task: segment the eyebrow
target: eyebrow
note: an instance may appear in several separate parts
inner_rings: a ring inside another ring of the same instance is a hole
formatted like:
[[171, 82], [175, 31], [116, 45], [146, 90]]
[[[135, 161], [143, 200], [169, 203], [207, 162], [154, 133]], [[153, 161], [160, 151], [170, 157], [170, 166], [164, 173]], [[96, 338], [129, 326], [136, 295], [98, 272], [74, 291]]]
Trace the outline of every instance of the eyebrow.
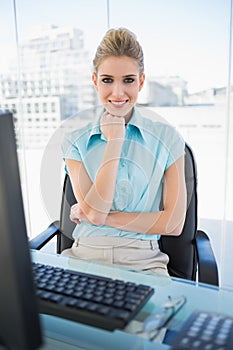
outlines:
[[[114, 76], [106, 74], [102, 74], [99, 76], [103, 77], [101, 76], [108, 77], [112, 78]], [[124, 78], [128, 77], [137, 76], [136, 74], [130, 74], [123, 76]]]

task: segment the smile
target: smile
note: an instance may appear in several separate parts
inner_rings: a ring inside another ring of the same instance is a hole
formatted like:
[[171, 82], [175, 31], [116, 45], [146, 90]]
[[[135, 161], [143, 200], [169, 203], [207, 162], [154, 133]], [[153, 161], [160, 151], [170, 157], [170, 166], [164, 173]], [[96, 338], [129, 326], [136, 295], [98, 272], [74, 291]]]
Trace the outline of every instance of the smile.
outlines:
[[110, 103], [116, 107], [120, 107], [127, 103], [128, 101], [129, 100], [117, 101], [109, 100]]

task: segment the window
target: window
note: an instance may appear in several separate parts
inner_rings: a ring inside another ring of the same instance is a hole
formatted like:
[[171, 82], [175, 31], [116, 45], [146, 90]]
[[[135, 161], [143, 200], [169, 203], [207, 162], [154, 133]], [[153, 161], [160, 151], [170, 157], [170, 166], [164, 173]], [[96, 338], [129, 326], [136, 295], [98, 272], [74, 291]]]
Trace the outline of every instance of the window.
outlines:
[[[58, 3], [54, 12], [54, 2], [43, 1], [31, 3], [25, 0], [16, 0], [18, 39], [18, 48], [14, 44], [16, 35], [12, 24], [13, 0], [3, 2], [0, 14], [0, 21], [7, 31], [0, 33], [0, 44], [5, 57], [1, 54], [0, 69], [0, 80], [1, 84], [0, 105], [7, 108], [19, 100], [26, 106], [26, 113], [30, 114], [30, 118], [23, 115], [21, 105], [17, 109], [17, 119], [24, 133], [24, 148], [19, 148], [19, 152], [24, 152], [26, 161], [25, 167], [27, 174], [21, 178], [28, 180], [23, 187], [30, 235], [38, 234], [52, 221], [59, 218], [60, 201], [59, 190], [57, 190], [52, 204], [47, 193], [40, 194], [43, 183], [39, 176], [44, 159], [44, 151], [48, 142], [53, 142], [54, 133], [64, 120], [72, 114], [89, 108], [97, 103], [96, 96], [91, 83], [92, 59], [96, 48], [108, 27], [128, 27], [136, 34], [144, 50], [145, 60], [146, 85], [140, 94], [139, 102], [160, 114], [177, 127], [193, 149], [198, 167], [199, 226], [209, 233], [220, 267], [222, 286], [233, 288], [233, 280], [230, 276], [227, 262], [231, 257], [233, 214], [233, 190], [231, 181], [233, 170], [233, 158], [232, 93], [229, 63], [232, 59], [230, 19], [232, 15], [231, 10], [231, 0], [179, 0], [175, 1], [163, 0], [126, 0], [63, 0]], [[52, 175], [61, 174], [62, 161], [58, 164], [53, 164]], [[18, 67], [16, 56], [16, 48], [21, 54]], [[54, 185], [61, 187], [60, 177]], [[20, 71], [22, 81], [17, 81]], [[28, 118], [28, 123], [23, 123], [23, 118]], [[47, 12], [46, 23], [43, 16]], [[60, 24], [55, 27], [52, 23]]]
[[38, 113], [39, 113], [39, 103], [35, 103], [35, 107], [34, 105], [35, 109], [35, 112]]
[[27, 103], [27, 113], [31, 113], [31, 104], [29, 103]]
[[43, 112], [46, 113], [47, 113], [47, 103], [43, 103]]

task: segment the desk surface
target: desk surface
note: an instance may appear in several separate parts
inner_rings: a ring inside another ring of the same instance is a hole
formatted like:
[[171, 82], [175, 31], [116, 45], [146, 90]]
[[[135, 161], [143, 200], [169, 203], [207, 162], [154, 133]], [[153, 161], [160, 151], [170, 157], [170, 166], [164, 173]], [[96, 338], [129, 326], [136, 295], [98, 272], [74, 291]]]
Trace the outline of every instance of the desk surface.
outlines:
[[72, 349], [87, 349], [116, 350], [120, 349], [135, 350], [145, 350], [155, 349], [162, 350], [169, 349], [168, 345], [162, 343], [166, 330], [163, 330], [159, 336], [152, 342], [142, 337], [135, 334], [136, 330], [141, 328], [144, 320], [150, 315], [161, 311], [162, 304], [166, 302], [169, 296], [175, 298], [183, 295], [187, 297], [187, 302], [168, 324], [168, 328], [170, 332], [176, 332], [188, 317], [192, 311], [198, 308], [220, 312], [233, 316], [233, 304], [232, 300], [233, 292], [216, 288], [208, 285], [198, 285], [188, 281], [160, 276], [152, 273], [144, 273], [136, 271], [132, 271], [116, 266], [107, 265], [66, 257], [60, 255], [48, 254], [37, 251], [32, 251], [32, 260], [38, 262], [49, 264], [65, 268], [77, 270], [129, 281], [151, 285], [155, 290], [154, 294], [141, 311], [125, 330], [110, 332], [92, 327], [47, 315], [41, 315], [42, 325], [45, 338], [45, 344], [42, 349], [45, 350]]

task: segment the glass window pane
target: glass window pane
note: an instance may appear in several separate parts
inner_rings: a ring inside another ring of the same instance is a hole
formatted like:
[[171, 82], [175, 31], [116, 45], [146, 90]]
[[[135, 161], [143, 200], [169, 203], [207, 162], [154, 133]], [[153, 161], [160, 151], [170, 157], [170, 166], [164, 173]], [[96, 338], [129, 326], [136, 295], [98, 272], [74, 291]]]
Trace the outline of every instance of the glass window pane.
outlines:
[[[145, 61], [146, 84], [140, 95], [139, 103], [156, 111], [177, 127], [194, 151], [198, 167], [199, 227], [207, 231], [211, 239], [221, 269], [222, 285], [233, 287], [233, 282], [227, 269], [231, 258], [229, 248], [232, 244], [233, 200], [231, 180], [233, 169], [232, 158], [233, 141], [232, 108], [228, 98], [232, 95], [227, 91], [231, 85], [229, 64], [230, 26], [230, 0], [195, 0], [189, 1], [147, 0], [108, 0], [64, 0], [56, 3], [43, 0], [36, 2], [29, 2], [25, 0], [15, 0], [17, 23], [14, 23], [14, 2], [4, 0], [1, 6], [0, 19], [1, 26], [0, 37], [1, 49], [3, 53], [0, 57], [0, 107], [13, 110], [18, 142], [18, 150], [22, 173], [22, 180], [29, 231], [31, 236], [38, 234], [51, 222], [59, 218], [62, 180], [56, 175], [64, 173], [60, 150], [60, 127], [64, 120], [81, 110], [87, 109], [98, 103], [91, 79], [93, 55], [108, 26], [113, 27], [126, 27], [135, 32], [144, 49]], [[18, 37], [18, 47], [16, 47], [16, 33]]]
[[[198, 171], [198, 197], [199, 227], [207, 231], [211, 239], [220, 267], [222, 276], [224, 263], [227, 259], [225, 241], [227, 232], [222, 228], [225, 224], [228, 229], [228, 233], [233, 220], [233, 199], [229, 181], [225, 192], [226, 170], [230, 172], [230, 157], [226, 156], [231, 144], [226, 145], [228, 116], [227, 109], [227, 92], [229, 68], [228, 63], [229, 57], [231, 1], [191, 1], [179, 0], [174, 2], [161, 0], [144, 2], [137, 0], [133, 1], [110, 0], [110, 27], [126, 27], [135, 32], [144, 50], [145, 58], [145, 69], [147, 84], [142, 90], [139, 102], [156, 111], [179, 129], [182, 134], [193, 150], [196, 158]], [[229, 284], [229, 278], [221, 280], [223, 285]], [[133, 16], [127, 15], [133, 10]], [[225, 217], [226, 205], [228, 210]], [[233, 287], [233, 279], [231, 283]]]
[[[5, 76], [1, 80], [4, 99], [0, 99], [1, 105], [5, 104], [8, 109], [12, 107], [17, 111], [16, 118], [20, 131], [18, 135], [18, 145], [23, 172], [22, 179], [26, 207], [28, 211], [28, 223], [29, 233], [32, 237], [45, 229], [50, 222], [59, 219], [62, 182], [59, 176], [63, 171], [63, 165], [59, 144], [51, 146], [54, 134], [64, 120], [81, 110], [90, 108], [96, 100], [95, 94], [91, 79], [93, 54], [99, 41], [107, 28], [106, 7], [106, 1], [82, 0], [71, 0], [54, 3], [43, 0], [39, 2], [30, 2], [23, 0], [16, 0], [16, 10], [18, 42], [18, 58], [15, 50], [14, 54], [7, 56], [4, 71]], [[9, 6], [9, 22], [13, 23], [9, 32], [4, 31], [3, 44], [9, 45], [12, 53], [12, 44], [8, 36], [13, 33], [13, 37], [15, 41], [13, 2]], [[51, 147], [55, 147], [51, 153], [51, 161], [46, 169], [41, 166], [46, 159], [46, 153], [50, 154]], [[5, 29], [10, 26], [4, 17]], [[48, 182], [48, 187], [44, 183], [45, 177]], [[48, 204], [48, 197], [52, 198]]]

